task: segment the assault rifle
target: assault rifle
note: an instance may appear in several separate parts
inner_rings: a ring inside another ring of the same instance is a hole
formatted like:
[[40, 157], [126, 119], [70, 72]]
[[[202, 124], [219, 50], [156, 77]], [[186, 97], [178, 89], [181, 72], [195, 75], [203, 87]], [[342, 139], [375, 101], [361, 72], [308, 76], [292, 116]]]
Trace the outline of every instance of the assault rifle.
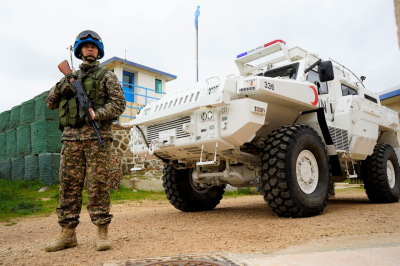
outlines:
[[[104, 147], [103, 143], [107, 140], [105, 139], [101, 139], [101, 138], [98, 131], [100, 128], [98, 124], [94, 119], [95, 115], [90, 99], [87, 95], [87, 94], [81, 82], [81, 81], [70, 78], [69, 82], [73, 87], [76, 91], [75, 97], [78, 101], [80, 105], [83, 109], [85, 113], [85, 115], [92, 126], [95, 132], [101, 147]], [[67, 60], [64, 60], [63, 62], [58, 65], [59, 70], [66, 76], [72, 73], [72, 71]]]

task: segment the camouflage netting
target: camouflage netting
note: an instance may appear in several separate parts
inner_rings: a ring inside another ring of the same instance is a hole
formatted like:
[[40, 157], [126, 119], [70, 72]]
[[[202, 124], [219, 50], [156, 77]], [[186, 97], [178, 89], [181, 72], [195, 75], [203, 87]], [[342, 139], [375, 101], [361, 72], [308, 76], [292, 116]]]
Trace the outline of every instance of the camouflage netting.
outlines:
[[16, 129], [11, 129], [13, 130], [8, 130], [5, 132], [6, 136], [6, 159], [10, 159], [16, 156], [16, 147], [17, 149], [16, 140]]
[[25, 162], [25, 166], [24, 171], [25, 171], [24, 176], [24, 180], [27, 181], [31, 181], [35, 180], [39, 178], [39, 167], [38, 156], [36, 155], [29, 155], [24, 157]]
[[0, 113], [0, 133], [5, 132], [8, 128], [9, 124], [10, 112], [9, 110], [7, 111], [3, 111], [5, 112]]
[[0, 162], [5, 161], [6, 159], [6, 134], [4, 133], [0, 133]]
[[4, 180], [10, 180], [11, 178], [11, 161], [9, 160], [5, 160], [7, 161], [0, 162], [0, 178]]
[[19, 125], [26, 125], [34, 122], [35, 116], [35, 102], [33, 99], [22, 103], [21, 106], [20, 112]]
[[39, 154], [39, 180], [44, 184], [48, 185], [52, 185], [58, 183], [59, 183], [59, 178], [60, 158], [60, 154], [54, 153], [41, 153], [43, 154]]
[[32, 155], [37, 154], [48, 152], [49, 153], [60, 153], [62, 145], [61, 141], [61, 137], [62, 133], [58, 128], [58, 121], [38, 121], [31, 124], [31, 139]]
[[24, 166], [25, 164], [24, 157], [17, 157], [11, 159], [11, 180], [14, 181], [21, 180], [19, 179], [24, 179]]
[[9, 125], [8, 130], [17, 128], [19, 124], [19, 120], [20, 110], [21, 106], [19, 104], [18, 106], [14, 106], [11, 110], [10, 114]]
[[51, 110], [47, 108], [46, 103], [46, 95], [42, 95], [44, 96], [39, 96], [36, 98], [34, 98], [35, 102], [35, 117], [34, 121], [41, 121], [45, 120], [54, 121], [58, 121], [58, 109], [54, 110]]
[[31, 153], [31, 141], [30, 126], [28, 123], [27, 125], [21, 126], [20, 125], [17, 129], [17, 151], [16, 149], [17, 156], [23, 156], [30, 155]]

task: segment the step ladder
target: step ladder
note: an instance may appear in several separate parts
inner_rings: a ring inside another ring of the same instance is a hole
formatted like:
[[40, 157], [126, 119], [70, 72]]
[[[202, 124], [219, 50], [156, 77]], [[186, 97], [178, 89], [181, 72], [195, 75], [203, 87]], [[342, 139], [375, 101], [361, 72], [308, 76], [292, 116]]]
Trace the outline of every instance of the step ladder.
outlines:
[[129, 170], [134, 171], [141, 171], [145, 170], [145, 169], [144, 165], [146, 160], [146, 156], [145, 154], [145, 158], [141, 164], [138, 164], [138, 160], [139, 156], [137, 155], [136, 154], [134, 161], [134, 167]]
[[216, 145], [214, 155], [214, 160], [210, 161], [204, 161], [203, 163], [202, 159], [203, 155], [204, 145], [202, 145], [200, 157], [200, 161], [195, 164], [198, 166], [208, 165], [212, 165], [216, 166], [219, 165], [219, 161], [217, 160], [217, 156], [218, 142], [216, 142]]
[[356, 173], [353, 160], [351, 154], [351, 152], [348, 152], [350, 160], [351, 160], [352, 170], [353, 168], [353, 174], [350, 174], [348, 167], [347, 159], [346, 154], [346, 153], [345, 151], [342, 155], [342, 157], [345, 161], [345, 165], [346, 173], [348, 179], [357, 179], [358, 177], [358, 175]]

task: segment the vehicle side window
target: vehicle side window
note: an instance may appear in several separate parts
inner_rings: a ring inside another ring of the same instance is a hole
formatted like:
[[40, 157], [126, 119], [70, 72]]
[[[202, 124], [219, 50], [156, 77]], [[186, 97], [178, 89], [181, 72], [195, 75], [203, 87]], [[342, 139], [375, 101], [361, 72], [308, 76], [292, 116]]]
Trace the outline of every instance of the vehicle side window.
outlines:
[[264, 72], [263, 76], [268, 77], [274, 77], [272, 78], [279, 77], [286, 77], [292, 79], [296, 79], [299, 65], [299, 63], [295, 63], [295, 64], [288, 65], [281, 67], [269, 70], [265, 72]]
[[358, 94], [357, 90], [354, 89], [347, 86], [343, 84], [341, 86], [342, 90], [342, 94], [343, 96], [352, 95], [358, 95]]
[[308, 75], [307, 80], [308, 81], [315, 84], [316, 80], [319, 84], [320, 83], [320, 88], [318, 90], [318, 94], [328, 94], [328, 87], [327, 82], [320, 82], [318, 73], [312, 70], [311, 70]]
[[368, 100], [373, 101], [371, 102], [377, 103], [378, 102], [377, 99], [366, 94], [364, 94], [364, 97]]

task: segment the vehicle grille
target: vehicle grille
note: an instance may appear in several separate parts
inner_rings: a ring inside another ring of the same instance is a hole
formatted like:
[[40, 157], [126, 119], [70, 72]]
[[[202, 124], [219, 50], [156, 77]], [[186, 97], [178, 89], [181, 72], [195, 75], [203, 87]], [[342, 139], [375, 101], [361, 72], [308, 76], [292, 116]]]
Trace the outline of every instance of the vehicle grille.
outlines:
[[176, 139], [188, 137], [191, 135], [183, 132], [183, 126], [181, 126], [185, 123], [190, 123], [190, 116], [186, 116], [181, 118], [162, 123], [153, 126], [149, 126], [147, 130], [147, 140], [149, 144], [150, 144], [153, 139], [158, 139], [159, 137], [159, 132], [162, 131], [172, 129], [176, 129]]
[[329, 127], [329, 131], [336, 149], [339, 150], [347, 150], [348, 152], [349, 148], [348, 131], [346, 130], [334, 127]]

